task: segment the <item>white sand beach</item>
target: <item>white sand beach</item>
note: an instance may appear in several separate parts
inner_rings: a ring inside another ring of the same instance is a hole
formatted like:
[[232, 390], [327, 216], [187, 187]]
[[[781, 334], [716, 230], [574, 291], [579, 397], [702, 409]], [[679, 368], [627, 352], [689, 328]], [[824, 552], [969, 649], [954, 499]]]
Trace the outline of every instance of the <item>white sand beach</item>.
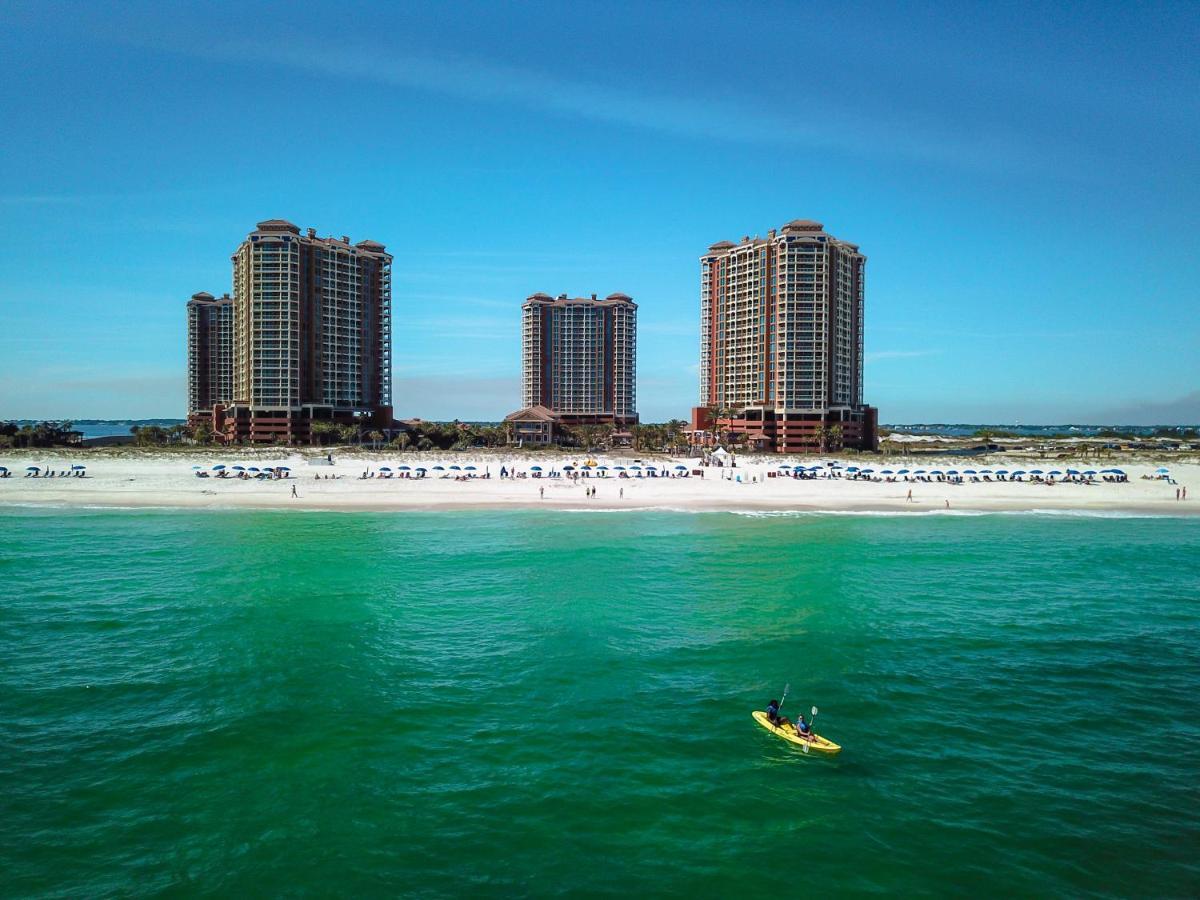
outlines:
[[[347, 510], [435, 510], [520, 507], [558, 509], [644, 509], [941, 513], [972, 511], [1074, 511], [1094, 513], [1179, 515], [1200, 513], [1200, 464], [1193, 462], [1086, 462], [990, 456], [985, 463], [959, 457], [870, 459], [745, 457], [733, 468], [701, 467], [696, 460], [655, 458], [641, 461], [675, 477], [651, 477], [630, 458], [596, 457], [608, 469], [574, 481], [563, 468], [583, 465], [588, 456], [505, 453], [435, 452], [357, 455], [334, 451], [332, 466], [314, 455], [281, 449], [275, 456], [269, 451], [134, 453], [104, 457], [55, 451], [36, 456], [32, 451], [0, 457], [12, 476], [0, 479], [0, 505], [139, 508], [164, 507]], [[1044, 484], [962, 474], [963, 483], [906, 481], [914, 475], [882, 476], [882, 471], [1065, 471], [1069, 468], [1085, 471], [1122, 468], [1129, 481]], [[818, 465], [831, 461], [874, 470], [873, 479], [840, 477], [797, 479], [776, 474], [784, 464]], [[275, 480], [199, 477], [195, 474], [221, 464], [260, 468], [289, 467], [289, 477]], [[85, 461], [86, 477], [25, 477], [27, 465], [63, 471]], [[399, 477], [399, 466], [427, 469], [424, 479]], [[383, 466], [394, 470], [394, 478], [360, 478], [365, 471], [378, 474]], [[1162, 465], [1170, 469], [1170, 479], [1151, 477]], [[524, 477], [499, 478], [501, 467]], [[1192, 496], [1177, 501], [1176, 492], [1186, 487]]]

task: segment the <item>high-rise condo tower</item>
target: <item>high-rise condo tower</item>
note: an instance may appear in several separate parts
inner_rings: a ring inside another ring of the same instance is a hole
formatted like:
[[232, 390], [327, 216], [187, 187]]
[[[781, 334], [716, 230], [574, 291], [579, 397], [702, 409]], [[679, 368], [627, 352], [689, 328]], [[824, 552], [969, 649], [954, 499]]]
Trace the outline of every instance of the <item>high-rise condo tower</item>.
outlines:
[[621, 430], [636, 423], [636, 304], [626, 294], [614, 293], [601, 300], [594, 294], [589, 298], [552, 297], [540, 292], [529, 297], [522, 306], [522, 410], [508, 417], [521, 441], [542, 443], [552, 439], [555, 425], [611, 424]]
[[217, 299], [211, 293], [201, 292], [193, 295], [187, 304], [187, 409], [189, 425], [205, 424], [211, 428], [213, 406], [229, 404], [233, 397], [233, 302], [228, 293]]
[[738, 243], [716, 242], [701, 259], [701, 289], [700, 406], [693, 410], [693, 429], [741, 433], [756, 448], [790, 453], [850, 446], [868, 449], [876, 447], [876, 411], [863, 403], [863, 322], [865, 257], [857, 246], [827, 234], [820, 223], [797, 219], [769, 232], [765, 239], [745, 237]]
[[320, 238], [311, 227], [304, 235], [290, 222], [277, 219], [260, 222], [233, 255], [232, 398], [216, 420], [228, 441], [307, 441], [313, 421], [356, 422], [368, 418], [379, 427], [391, 425], [391, 258], [381, 243], [365, 240], [352, 245], [349, 238]]

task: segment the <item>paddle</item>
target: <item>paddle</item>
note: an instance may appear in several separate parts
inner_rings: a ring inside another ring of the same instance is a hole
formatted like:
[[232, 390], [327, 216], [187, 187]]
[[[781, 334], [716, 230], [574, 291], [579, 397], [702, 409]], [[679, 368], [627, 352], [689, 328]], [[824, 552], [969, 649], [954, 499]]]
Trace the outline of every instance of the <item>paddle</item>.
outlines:
[[811, 742], [815, 737], [815, 731], [814, 729], [815, 719], [818, 713], [818, 708], [814, 705], [811, 709], [811, 718], [809, 722], [809, 737], [805, 742], [803, 746], [803, 750], [805, 754], [809, 754], [809, 749]]

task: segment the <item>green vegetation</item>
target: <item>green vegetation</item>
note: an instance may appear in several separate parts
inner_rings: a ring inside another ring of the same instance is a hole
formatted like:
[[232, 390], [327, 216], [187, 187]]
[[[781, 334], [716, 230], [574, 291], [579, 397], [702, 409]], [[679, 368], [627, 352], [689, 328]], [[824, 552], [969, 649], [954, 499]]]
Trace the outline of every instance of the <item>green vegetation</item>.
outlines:
[[18, 425], [13, 422], [0, 422], [0, 448], [39, 448], [74, 445], [79, 443], [80, 433], [73, 429], [73, 423], [69, 421], [44, 421], [33, 424]]

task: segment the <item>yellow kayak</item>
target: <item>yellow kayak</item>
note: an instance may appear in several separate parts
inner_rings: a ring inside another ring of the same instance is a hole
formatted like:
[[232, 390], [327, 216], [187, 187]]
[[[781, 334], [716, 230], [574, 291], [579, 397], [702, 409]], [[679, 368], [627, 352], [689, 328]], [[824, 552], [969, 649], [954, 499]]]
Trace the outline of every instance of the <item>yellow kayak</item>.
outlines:
[[771, 724], [765, 711], [754, 711], [752, 714], [755, 721], [763, 727], [785, 740], [798, 745], [807, 745], [811, 751], [816, 751], [831, 754], [839, 753], [842, 747], [816, 734], [808, 738], [800, 737], [792, 727], [784, 728], [777, 727]]

